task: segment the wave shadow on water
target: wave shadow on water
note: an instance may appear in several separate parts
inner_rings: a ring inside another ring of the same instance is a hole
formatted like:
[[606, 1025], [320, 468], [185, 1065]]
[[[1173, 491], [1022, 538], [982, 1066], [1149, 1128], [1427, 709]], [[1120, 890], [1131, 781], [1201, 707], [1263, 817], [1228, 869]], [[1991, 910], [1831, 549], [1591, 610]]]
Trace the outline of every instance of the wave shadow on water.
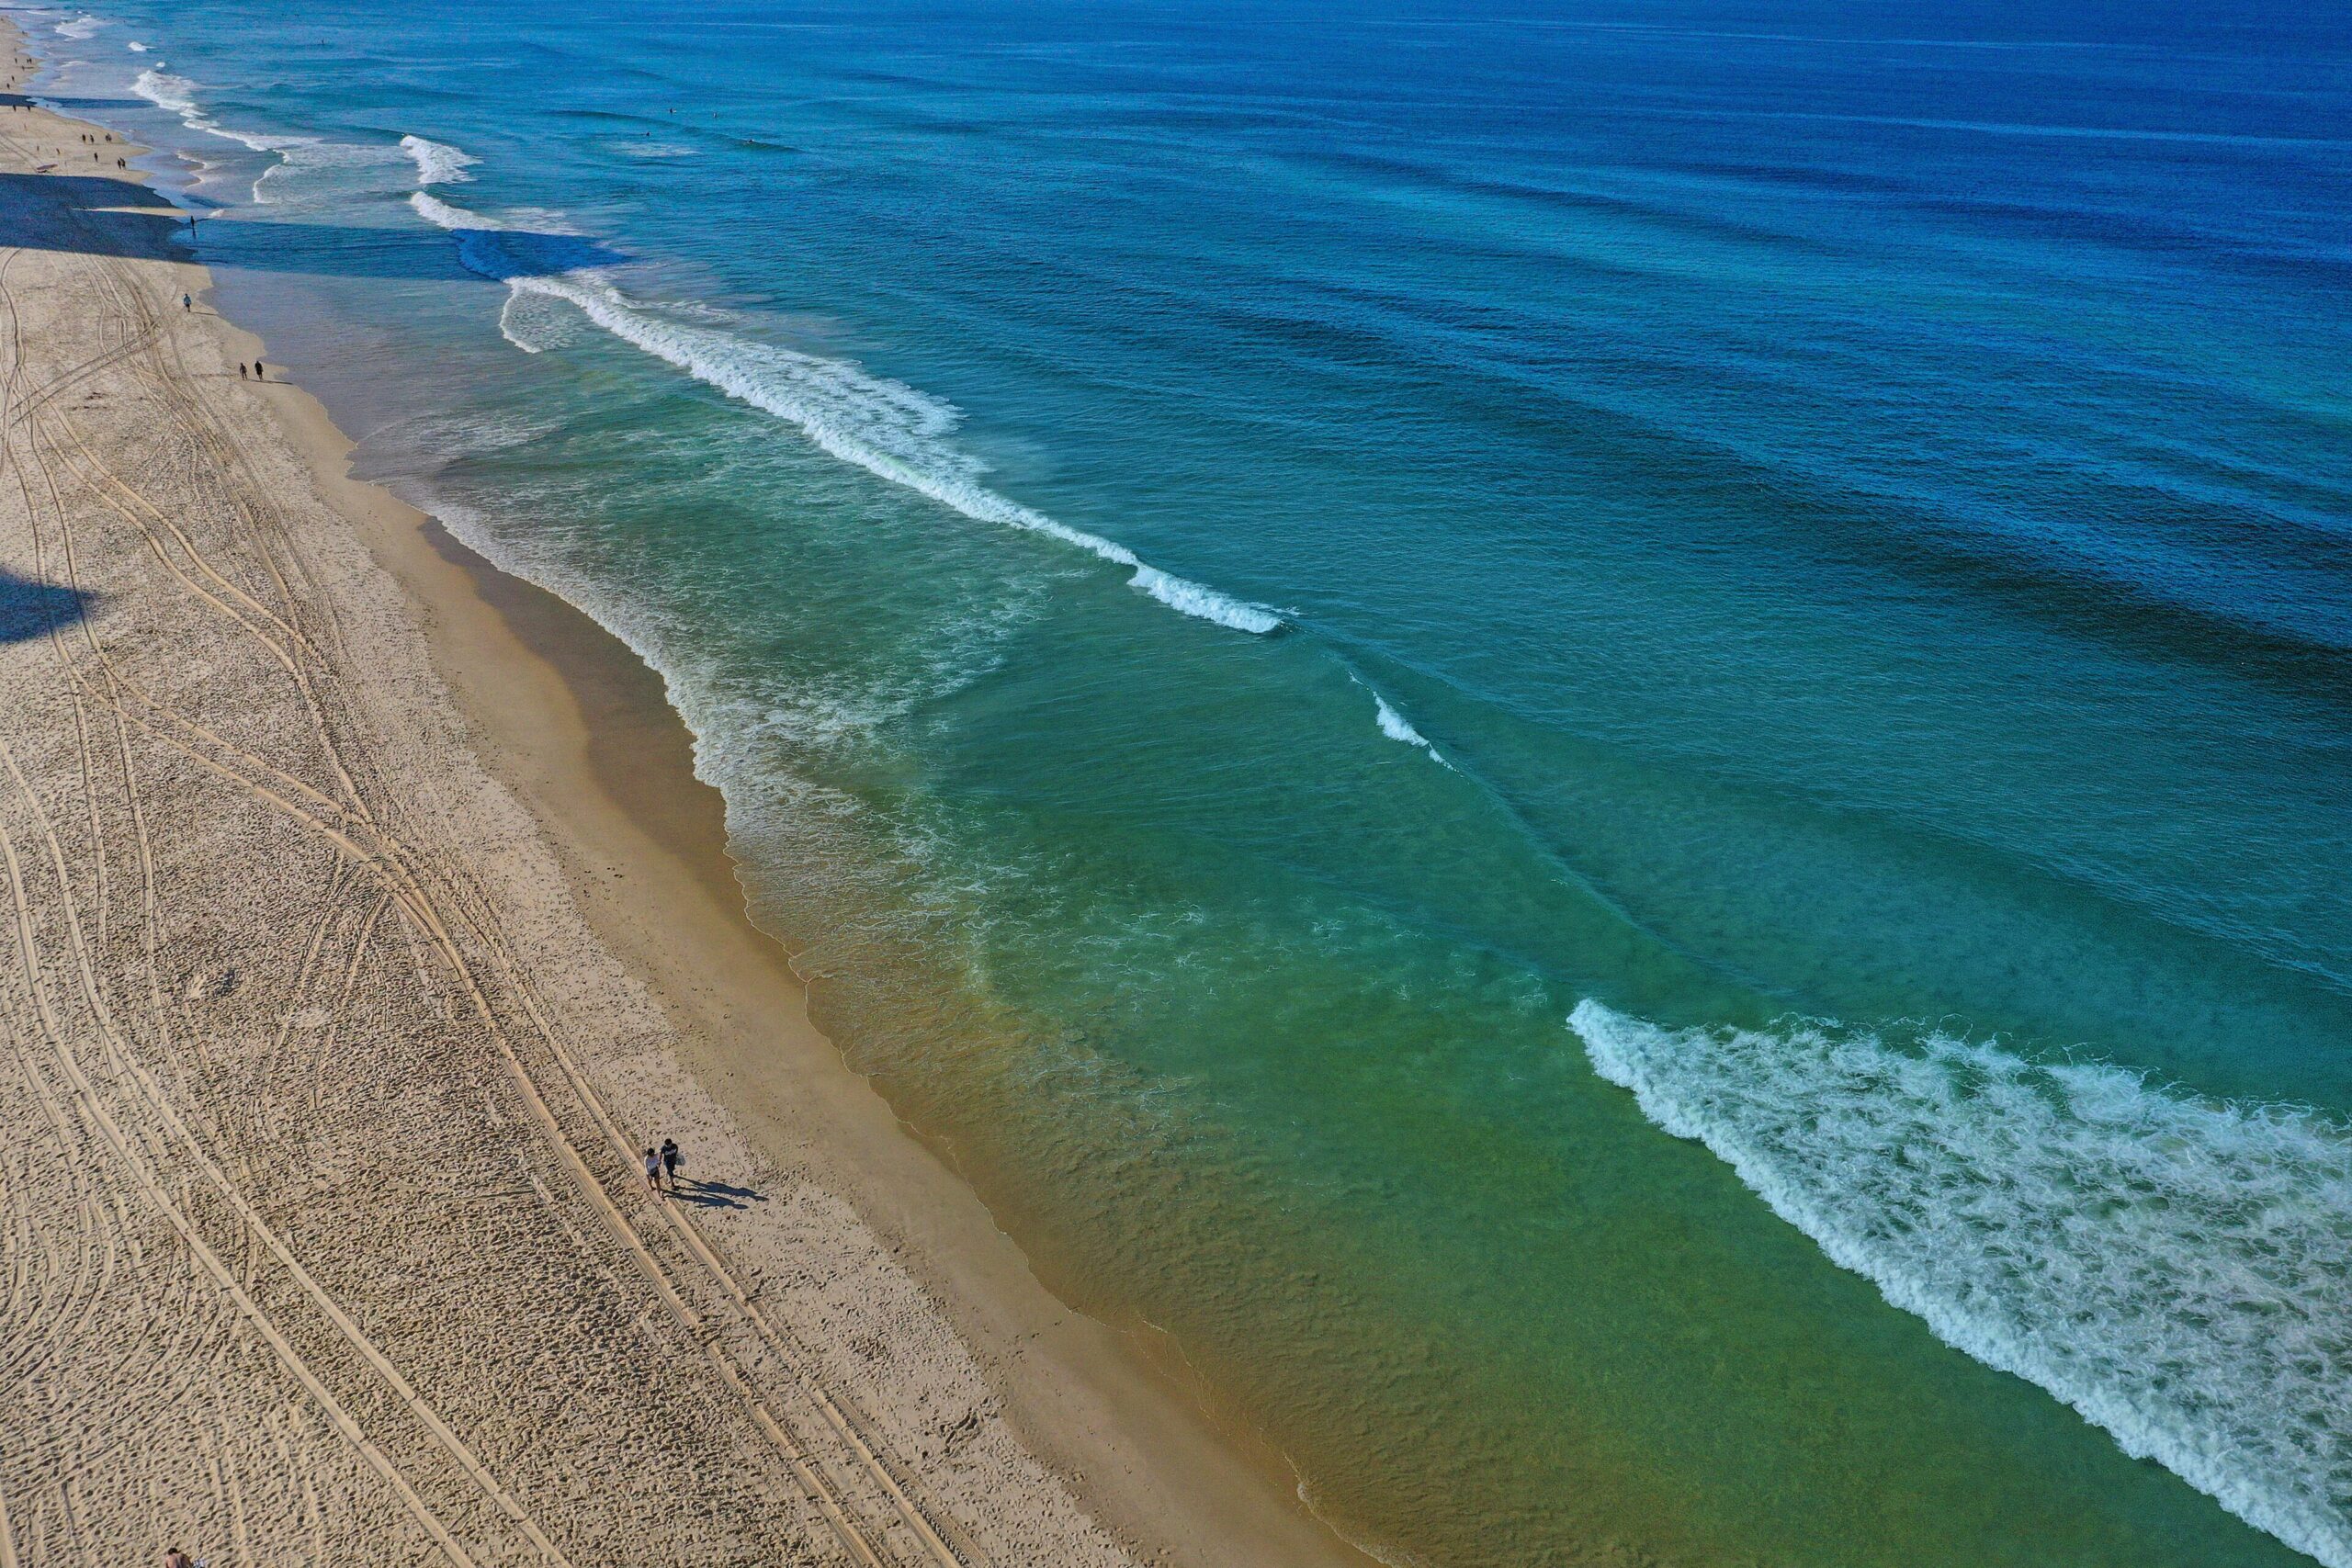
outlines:
[[[75, 151], [59, 154], [63, 169], [55, 174], [0, 175], [0, 217], [9, 220], [11, 244], [30, 249], [143, 258], [184, 254], [191, 243], [187, 215], [164, 208], [154, 187], [124, 175], [71, 174]], [[454, 263], [446, 237], [431, 231], [315, 224], [274, 218], [266, 223], [199, 215], [195, 241], [204, 262], [251, 271], [334, 276], [471, 280], [482, 274]], [[521, 230], [501, 236], [509, 241], [502, 278], [555, 276], [581, 268], [618, 266], [633, 258], [599, 242], [581, 235]], [[63, 219], [41, 220], [46, 204], [62, 201]]]

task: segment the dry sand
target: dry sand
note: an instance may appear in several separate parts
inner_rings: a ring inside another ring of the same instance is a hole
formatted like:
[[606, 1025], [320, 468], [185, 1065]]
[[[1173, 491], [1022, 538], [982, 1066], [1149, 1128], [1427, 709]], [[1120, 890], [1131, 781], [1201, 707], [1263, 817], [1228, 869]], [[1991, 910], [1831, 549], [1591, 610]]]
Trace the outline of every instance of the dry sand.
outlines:
[[[6, 381], [0, 564], [0, 1565], [155, 1562], [174, 1543], [214, 1562], [1046, 1564], [1362, 1562], [1295, 1506], [1278, 1464], [1214, 1427], [1118, 1337], [1055, 1303], [973, 1199], [810, 1028], [784, 955], [743, 920], [717, 814], [651, 673], [565, 604], [492, 570], [389, 496], [344, 478], [345, 444], [300, 389], [238, 378], [258, 345], [205, 309], [205, 274], [172, 259], [171, 220], [88, 127], [15, 104], [0, 108], [0, 333]], [[638, 1151], [672, 1134], [689, 1155], [676, 1197], [648, 1192]]]

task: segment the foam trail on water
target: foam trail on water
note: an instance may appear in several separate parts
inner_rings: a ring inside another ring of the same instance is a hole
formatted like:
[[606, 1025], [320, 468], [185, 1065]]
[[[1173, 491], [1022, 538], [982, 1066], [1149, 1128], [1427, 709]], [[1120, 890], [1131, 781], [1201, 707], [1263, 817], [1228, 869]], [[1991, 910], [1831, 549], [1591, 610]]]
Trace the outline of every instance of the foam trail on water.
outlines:
[[126, 42], [126, 47], [130, 51], [137, 53], [144, 53], [149, 51], [149, 46], [141, 41], [130, 40]]
[[533, 335], [524, 318], [526, 302], [535, 297], [511, 291], [500, 312], [499, 326], [502, 336], [519, 350], [527, 354], [536, 355], [544, 352], [546, 345]]
[[195, 85], [187, 79], [152, 68], [141, 70], [133, 84], [133, 91], [155, 105], [187, 120], [191, 117], [199, 115], [200, 111], [193, 97]]
[[465, 171], [479, 163], [478, 159], [456, 147], [408, 133], [401, 137], [399, 146], [416, 164], [420, 186], [465, 182], [473, 177]]
[[62, 37], [78, 40], [87, 40], [107, 24], [103, 19], [85, 14], [57, 24], [54, 30]]
[[239, 144], [278, 160], [255, 179], [251, 193], [255, 203], [272, 206], [278, 175], [305, 170], [367, 168], [397, 162], [400, 152], [380, 145], [334, 141], [313, 136], [251, 132], [224, 125], [206, 112], [196, 96], [197, 85], [187, 78], [154, 68], [142, 69], [133, 83], [133, 92], [178, 117], [190, 130]]
[[151, 68], [141, 70], [133, 82], [133, 92], [176, 116], [191, 130], [241, 144], [257, 152], [284, 154], [288, 149], [309, 143], [311, 138], [266, 137], [224, 127], [206, 114], [195, 97], [196, 84], [183, 76]]
[[1131, 571], [1130, 584], [1179, 612], [1253, 634], [1271, 633], [1283, 624], [1275, 613], [1148, 566], [1126, 547], [1075, 528], [1013, 502], [979, 482], [987, 466], [948, 441], [959, 417], [956, 409], [901, 383], [869, 375], [853, 365], [746, 340], [722, 331], [657, 316], [629, 299], [594, 266], [534, 265], [525, 241], [510, 227], [419, 191], [409, 199], [419, 215], [455, 234], [459, 258], [469, 270], [504, 281], [512, 292], [560, 299], [622, 340], [744, 402], [796, 426], [816, 446], [832, 456], [976, 519], [1050, 536]]
[[1903, 1047], [1871, 1033], [1808, 1024], [1776, 1032], [1664, 1029], [1585, 999], [1568, 1019], [1600, 1076], [1633, 1091], [1644, 1113], [1671, 1134], [1703, 1142], [1779, 1214], [1959, 1350], [2042, 1386], [2111, 1434], [2129, 1455], [2158, 1461], [2243, 1518], [2332, 1568], [2352, 1568], [2352, 1128], [2301, 1108], [2212, 1103], [2154, 1086], [2140, 1075], [2102, 1065], [2037, 1066], [1996, 1046], [1930, 1034]]

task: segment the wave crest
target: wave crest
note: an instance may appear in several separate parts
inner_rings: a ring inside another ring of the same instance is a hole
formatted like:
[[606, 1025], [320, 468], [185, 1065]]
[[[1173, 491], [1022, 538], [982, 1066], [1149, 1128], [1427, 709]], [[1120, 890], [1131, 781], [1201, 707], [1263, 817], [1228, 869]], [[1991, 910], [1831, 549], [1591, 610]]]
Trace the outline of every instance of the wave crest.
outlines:
[[1890, 1303], [1924, 1319], [1939, 1338], [1983, 1362], [2038, 1383], [2111, 1434], [2129, 1455], [2154, 1459], [2247, 1521], [2333, 1568], [2352, 1568], [2352, 1129], [2304, 1109], [2211, 1103], [2154, 1086], [2140, 1075], [2103, 1065], [2037, 1066], [1996, 1046], [1930, 1034], [1905, 1049], [1870, 1033], [1811, 1025], [1784, 1031], [1667, 1030], [1585, 999], [1569, 1018], [1599, 1074], [1634, 1093], [1643, 1112], [1669, 1134], [1701, 1142], [1837, 1263], [1872, 1280]]
[[467, 171], [479, 163], [479, 159], [457, 147], [412, 134], [405, 134], [400, 140], [399, 146], [415, 164], [421, 186], [469, 181], [473, 177]]
[[1023, 506], [980, 482], [987, 465], [948, 442], [961, 416], [949, 405], [900, 382], [871, 375], [850, 364], [746, 340], [719, 330], [660, 317], [628, 299], [594, 266], [563, 265], [548, 253], [544, 236], [524, 232], [420, 191], [409, 199], [421, 217], [454, 234], [460, 262], [470, 271], [505, 282], [511, 290], [562, 299], [617, 338], [797, 428], [820, 450], [972, 518], [1051, 537], [1130, 571], [1130, 585], [1182, 614], [1255, 635], [1273, 632], [1283, 624], [1274, 612], [1150, 567], [1126, 547]]
[[132, 84], [133, 92], [180, 118], [190, 130], [245, 146], [254, 152], [284, 156], [296, 149], [314, 145], [319, 139], [295, 136], [270, 136], [227, 128], [208, 114], [196, 98], [197, 85], [188, 78], [152, 68], [141, 69]]
[[192, 123], [191, 117], [200, 116], [200, 110], [193, 96], [196, 85], [187, 78], [153, 68], [141, 69], [133, 83], [133, 91], [152, 103]]
[[336, 141], [315, 136], [249, 131], [223, 124], [204, 108], [198, 97], [198, 85], [188, 78], [153, 68], [145, 68], [134, 78], [132, 91], [177, 118], [190, 130], [237, 144], [277, 160], [254, 180], [251, 191], [253, 200], [259, 205], [275, 205], [283, 177], [311, 171], [364, 170], [398, 163], [401, 152], [378, 144]]
[[1385, 737], [1421, 750], [1432, 761], [1453, 772], [1453, 766], [1388, 699], [1362, 676], [1351, 670], [1349, 679], [1373, 696], [1375, 705], [1375, 724]]

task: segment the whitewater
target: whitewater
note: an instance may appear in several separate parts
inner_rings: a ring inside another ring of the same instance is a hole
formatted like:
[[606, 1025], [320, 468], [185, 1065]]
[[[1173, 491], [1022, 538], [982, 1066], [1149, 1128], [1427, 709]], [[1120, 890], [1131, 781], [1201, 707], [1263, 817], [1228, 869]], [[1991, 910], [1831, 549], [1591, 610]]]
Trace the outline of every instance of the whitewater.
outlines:
[[[173, 114], [193, 131], [236, 144], [275, 160], [253, 180], [249, 192], [255, 205], [269, 206], [279, 203], [278, 187], [287, 177], [315, 170], [389, 168], [408, 157], [418, 158], [421, 166], [424, 154], [375, 143], [337, 141], [315, 136], [255, 132], [224, 123], [206, 110], [197, 97], [198, 84], [163, 69], [145, 68], [133, 79], [134, 93]], [[459, 162], [448, 165], [448, 177], [463, 179], [462, 165], [471, 161], [458, 154]]]
[[[456, 236], [460, 261], [472, 272], [504, 282], [514, 296], [535, 295], [568, 304], [614, 336], [752, 407], [794, 425], [820, 450], [975, 519], [1050, 537], [1129, 571], [1129, 584], [1179, 613], [1258, 636], [1275, 632], [1284, 625], [1279, 613], [1152, 567], [1122, 544], [1069, 525], [1011, 500], [979, 482], [987, 465], [946, 441], [961, 419], [958, 410], [904, 384], [870, 375], [851, 364], [758, 343], [709, 328], [659, 319], [626, 296], [595, 265], [541, 268], [514, 247], [533, 231], [450, 204], [419, 187], [409, 199], [416, 214]], [[134, 79], [134, 91], [198, 130], [280, 160], [253, 184], [254, 201], [267, 204], [269, 180], [284, 169], [308, 164], [358, 164], [403, 156], [414, 164], [420, 187], [469, 181], [479, 160], [461, 149], [413, 134], [402, 135], [395, 150], [305, 136], [265, 135], [225, 126], [200, 107], [197, 83], [149, 67]], [[509, 334], [527, 353], [537, 349]]]
[[[847, 362], [812, 355], [657, 315], [624, 294], [596, 265], [543, 265], [525, 252], [536, 237], [579, 241], [552, 219], [530, 229], [458, 207], [434, 195], [430, 186], [472, 182], [480, 159], [458, 147], [413, 133], [401, 134], [395, 149], [300, 135], [263, 134], [225, 125], [202, 107], [193, 80], [148, 67], [134, 81], [134, 91], [202, 134], [227, 140], [277, 160], [252, 184], [253, 199], [268, 205], [276, 177], [306, 167], [364, 166], [405, 157], [416, 174], [409, 203], [419, 217], [454, 235], [460, 261], [470, 271], [505, 283], [511, 292], [501, 332], [519, 350], [537, 355], [544, 346], [518, 327], [514, 308], [533, 299], [570, 307], [613, 336], [792, 426], [827, 454], [977, 520], [1050, 537], [1128, 571], [1130, 586], [1183, 615], [1258, 636], [1283, 629], [1281, 614], [1153, 567], [1128, 547], [1015, 502], [980, 481], [987, 465], [952, 444], [960, 411], [904, 383], [874, 376]], [[1449, 769], [1453, 766], [1385, 695], [1373, 690], [1378, 731]]]
[[660, 319], [632, 300], [593, 265], [536, 269], [524, 231], [418, 190], [409, 199], [419, 216], [455, 235], [460, 259], [469, 271], [504, 282], [514, 295], [534, 294], [566, 302], [609, 333], [736, 399], [793, 425], [822, 451], [974, 519], [1051, 537], [1130, 571], [1129, 584], [1180, 613], [1251, 634], [1271, 634], [1283, 625], [1279, 614], [1149, 566], [1124, 545], [1070, 526], [1010, 500], [978, 481], [987, 465], [946, 441], [961, 418], [956, 409], [902, 383], [871, 375], [850, 364], [752, 341], [709, 328]]
[[[796, 31], [767, 0], [690, 19], [649, 51], [621, 8], [317, 10], [281, 28], [231, 10], [113, 0], [95, 39], [33, 28], [89, 105], [117, 104], [167, 196], [221, 214], [198, 235], [227, 314], [259, 331], [361, 444], [356, 460], [494, 561], [586, 608], [663, 674], [762, 919], [824, 960], [842, 1041], [1002, 1189], [1017, 1229], [1249, 1397], [1322, 1509], [1396, 1559], [1478, 1568], [1611, 1559], [1937, 1568], [2347, 1568], [2352, 1186], [2352, 1007], [2323, 976], [2348, 972], [2342, 716], [2320, 659], [2236, 640], [2164, 563], [2226, 551], [2257, 600], [2339, 601], [2344, 568], [2298, 520], [2345, 512], [2344, 447], [2313, 423], [2349, 319], [2312, 245], [2341, 205], [2311, 139], [2341, 107], [2335, 45], [2292, 6], [2224, 28], [2005, 2], [1911, 39], [1821, 0], [1784, 37], [1530, 28], [1506, 6], [1350, 18], [1389, 49], [1326, 59], [1313, 8], [1109, 7], [1069, 37], [1020, 9], [950, 6], [919, 39], [875, 16]], [[2026, 79], [2064, 87], [2069, 120], [2275, 140], [2093, 159], [1959, 128]], [[1140, 1141], [1133, 1104], [1179, 1106], [1193, 1132]]]
[[400, 139], [399, 147], [414, 163], [420, 186], [468, 182], [474, 177], [468, 172], [480, 162], [477, 158], [458, 148], [413, 134], [404, 134]]
[[2212, 1103], [2155, 1086], [2143, 1075], [2100, 1064], [2034, 1065], [1995, 1045], [1929, 1032], [1903, 1048], [1877, 1033], [1815, 1023], [1779, 1030], [1667, 1030], [1585, 999], [1569, 1018], [1594, 1067], [1668, 1134], [1704, 1144], [1780, 1215], [1959, 1350], [2043, 1387], [2109, 1433], [2129, 1454], [2159, 1461], [2245, 1519], [2334, 1568], [2352, 1562], [2352, 1127], [2297, 1107]]

